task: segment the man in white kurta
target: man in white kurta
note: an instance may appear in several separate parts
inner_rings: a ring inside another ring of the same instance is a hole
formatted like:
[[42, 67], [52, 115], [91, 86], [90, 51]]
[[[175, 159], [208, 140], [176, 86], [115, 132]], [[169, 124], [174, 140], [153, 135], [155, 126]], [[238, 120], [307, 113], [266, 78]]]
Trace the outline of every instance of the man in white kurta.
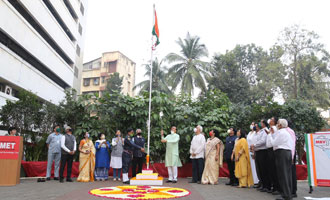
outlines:
[[195, 134], [191, 142], [190, 151], [190, 158], [192, 161], [192, 170], [193, 172], [192, 177], [192, 181], [189, 183], [196, 183], [200, 184], [204, 168], [204, 164], [205, 148], [206, 140], [204, 135], [202, 132], [203, 129], [202, 126], [198, 125], [194, 130]]
[[167, 183], [172, 182], [172, 183], [176, 183], [177, 182], [178, 170], [177, 168], [182, 166], [181, 159], [180, 161], [179, 154], [179, 143], [180, 137], [176, 132], [176, 128], [174, 125], [171, 129], [171, 134], [170, 134], [165, 137], [162, 129], [161, 134], [161, 141], [162, 143], [166, 143], [166, 148], [165, 165], [168, 169], [168, 173], [169, 177]]

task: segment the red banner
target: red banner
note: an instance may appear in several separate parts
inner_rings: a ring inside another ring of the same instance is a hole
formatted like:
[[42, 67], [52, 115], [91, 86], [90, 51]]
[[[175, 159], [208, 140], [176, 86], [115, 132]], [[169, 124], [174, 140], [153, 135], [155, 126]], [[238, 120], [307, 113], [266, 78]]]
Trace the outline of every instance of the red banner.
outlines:
[[19, 154], [20, 136], [0, 136], [0, 159], [18, 159], [19, 155]]

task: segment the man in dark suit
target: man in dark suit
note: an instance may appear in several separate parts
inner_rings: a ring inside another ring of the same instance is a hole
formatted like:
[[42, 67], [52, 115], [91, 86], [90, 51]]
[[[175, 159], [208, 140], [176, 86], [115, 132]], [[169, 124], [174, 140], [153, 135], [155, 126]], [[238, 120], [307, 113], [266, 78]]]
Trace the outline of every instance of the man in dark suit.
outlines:
[[[146, 154], [139, 149], [135, 148], [133, 153], [132, 168], [132, 177], [136, 177], [136, 174], [141, 173], [142, 173], [142, 168], [145, 155]], [[145, 145], [145, 140], [142, 136], [142, 132], [141, 129], [137, 129], [136, 131], [136, 135], [133, 139], [133, 142], [137, 145], [141, 147], [144, 147]], [[136, 170], [137, 167], [137, 172]]]

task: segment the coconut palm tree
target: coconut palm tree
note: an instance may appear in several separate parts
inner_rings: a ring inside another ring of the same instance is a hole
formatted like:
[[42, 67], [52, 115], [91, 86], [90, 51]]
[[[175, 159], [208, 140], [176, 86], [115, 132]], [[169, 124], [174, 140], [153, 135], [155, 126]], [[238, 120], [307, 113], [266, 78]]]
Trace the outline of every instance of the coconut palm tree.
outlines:
[[[158, 62], [158, 61], [157, 57], [152, 63], [153, 69], [152, 67], [153, 72], [152, 85], [152, 90], [155, 91], [159, 91], [168, 94], [172, 94], [171, 90], [168, 87], [168, 85], [166, 81], [166, 71], [167, 71], [166, 67], [162, 66], [163, 61]], [[134, 86], [134, 90], [138, 88], [141, 88], [139, 92], [140, 96], [145, 91], [149, 92], [150, 82], [150, 73], [151, 67], [150, 69], [150, 64], [145, 64], [147, 65], [144, 65], [146, 70], [145, 77], [148, 77], [148, 80], [143, 81]]]
[[180, 53], [181, 54], [171, 53], [166, 56], [166, 60], [171, 64], [171, 63], [175, 64], [168, 70], [168, 82], [169, 82], [173, 92], [174, 92], [179, 84], [181, 87], [181, 92], [187, 93], [191, 96], [194, 92], [194, 87], [201, 89], [203, 93], [206, 91], [206, 87], [205, 78], [209, 76], [208, 69], [208, 63], [201, 60], [200, 59], [208, 56], [208, 51], [205, 45], [200, 43], [200, 38], [197, 36], [191, 36], [188, 31], [186, 38], [184, 39], [179, 38], [176, 42], [181, 48]]

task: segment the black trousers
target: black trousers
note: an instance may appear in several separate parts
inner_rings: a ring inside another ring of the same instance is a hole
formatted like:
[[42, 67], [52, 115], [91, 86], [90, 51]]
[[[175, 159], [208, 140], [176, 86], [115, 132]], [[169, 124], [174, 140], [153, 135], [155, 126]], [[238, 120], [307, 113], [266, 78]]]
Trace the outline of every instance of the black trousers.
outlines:
[[271, 189], [270, 181], [269, 176], [268, 170], [267, 167], [268, 167], [267, 158], [268, 152], [267, 154], [267, 149], [263, 150], [260, 150], [256, 151], [256, 164], [259, 171], [260, 179], [262, 183], [263, 187], [263, 188], [270, 189]]
[[292, 194], [296, 194], [297, 192], [297, 183], [296, 168], [296, 155], [295, 153], [292, 165]]
[[122, 173], [125, 174], [123, 173], [128, 173], [129, 171], [130, 166], [132, 161], [132, 154], [126, 153], [128, 152], [123, 152], [122, 157]]
[[275, 152], [274, 154], [273, 148], [269, 148], [268, 150], [267, 148], [267, 165], [268, 163], [267, 170], [267, 174], [269, 178], [270, 182], [270, 186], [273, 187], [273, 191], [279, 191], [279, 186], [278, 179], [276, 171], [275, 156]]
[[71, 178], [72, 167], [73, 159], [74, 156], [69, 154], [61, 154], [61, 158], [60, 173], [60, 178], [62, 179], [64, 178], [63, 175], [65, 166], [67, 163], [67, 177], [65, 178], [69, 179]]
[[192, 168], [193, 174], [192, 172], [193, 178], [192, 176], [192, 181], [195, 182], [201, 181], [202, 176], [204, 168], [204, 160], [203, 158], [199, 158], [197, 159], [191, 159], [192, 161]]
[[229, 176], [230, 182], [231, 184], [238, 183], [238, 179], [235, 176], [235, 162], [230, 159], [227, 158], [226, 160], [228, 167], [229, 172]]
[[275, 151], [275, 159], [277, 172], [280, 188], [281, 186], [281, 191], [282, 197], [286, 200], [290, 200], [292, 199], [291, 194], [292, 196], [292, 163], [291, 150], [290, 150], [279, 149]]
[[138, 173], [142, 173], [142, 169], [144, 158], [145, 157], [133, 157], [132, 164], [132, 177], [136, 177], [137, 172]]

